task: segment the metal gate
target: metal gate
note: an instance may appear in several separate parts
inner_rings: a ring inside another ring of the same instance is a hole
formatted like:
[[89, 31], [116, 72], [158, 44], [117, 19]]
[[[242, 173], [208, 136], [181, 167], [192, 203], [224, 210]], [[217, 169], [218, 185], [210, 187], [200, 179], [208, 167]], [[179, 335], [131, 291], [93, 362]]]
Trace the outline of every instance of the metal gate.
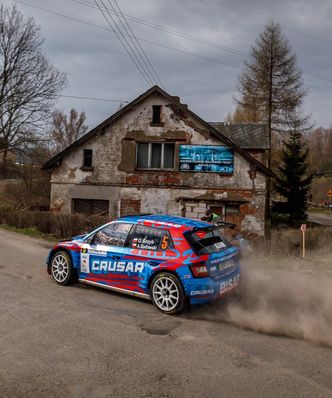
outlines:
[[107, 200], [85, 199], [82, 199], [77, 198], [73, 199], [73, 212], [88, 215], [108, 215], [109, 213], [109, 201]]

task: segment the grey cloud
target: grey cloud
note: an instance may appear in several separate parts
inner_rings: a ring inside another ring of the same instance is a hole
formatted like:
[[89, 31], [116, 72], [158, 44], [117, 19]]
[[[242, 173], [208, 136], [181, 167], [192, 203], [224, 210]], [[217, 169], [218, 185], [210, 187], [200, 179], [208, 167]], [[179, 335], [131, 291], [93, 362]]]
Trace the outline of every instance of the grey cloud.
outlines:
[[[305, 111], [313, 114], [313, 119], [320, 125], [329, 126], [332, 122], [330, 114], [332, 84], [331, 25], [332, 5], [330, 0], [281, 0], [277, 1], [255, 0], [187, 0], [177, 1], [147, 0], [143, 1], [117, 0], [124, 13], [161, 25], [236, 49], [247, 52], [270, 18], [291, 29], [282, 28], [298, 57], [298, 63], [302, 69], [330, 76], [330, 82], [304, 75], [305, 84], [326, 90], [310, 89], [305, 102]], [[25, 15], [33, 16], [40, 25], [45, 39], [44, 50], [48, 58], [61, 70], [68, 74], [69, 85], [64, 94], [114, 99], [132, 100], [148, 88], [146, 84], [113, 33], [42, 12], [18, 3], [19, 8]], [[194, 111], [207, 120], [222, 120], [234, 107], [233, 98], [236, 94], [237, 78], [241, 70], [187, 55], [142, 41], [142, 45], [170, 94], [177, 95]], [[194, 53], [242, 68], [245, 58], [135, 23], [129, 22], [137, 37]], [[68, 0], [26, 0], [27, 2], [106, 27], [107, 25], [99, 11]], [[118, 109], [119, 104], [110, 102], [99, 102], [60, 98], [57, 106], [67, 111], [72, 107], [86, 111], [90, 128]], [[295, 32], [297, 30], [322, 39], [315, 40]], [[7, 6], [13, 3], [9, 0], [2, 0]]]

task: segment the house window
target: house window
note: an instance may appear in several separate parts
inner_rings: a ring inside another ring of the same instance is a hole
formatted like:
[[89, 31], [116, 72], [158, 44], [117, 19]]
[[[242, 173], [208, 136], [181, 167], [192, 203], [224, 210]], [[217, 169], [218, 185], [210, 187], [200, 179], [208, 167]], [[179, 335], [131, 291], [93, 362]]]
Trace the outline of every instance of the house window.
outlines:
[[153, 105], [152, 108], [152, 124], [160, 124], [161, 122], [161, 105]]
[[174, 155], [175, 145], [172, 143], [137, 143], [137, 158], [136, 167], [139, 169], [174, 169]]
[[225, 212], [225, 214], [240, 214], [240, 206], [236, 204], [231, 204], [233, 205], [226, 205]]
[[92, 168], [92, 157], [93, 153], [92, 149], [84, 149], [83, 152], [83, 168]]
[[149, 227], [142, 225], [136, 225], [133, 233], [131, 239], [129, 246], [134, 249], [157, 251], [174, 250], [174, 245], [171, 237], [169, 231], [159, 228]]

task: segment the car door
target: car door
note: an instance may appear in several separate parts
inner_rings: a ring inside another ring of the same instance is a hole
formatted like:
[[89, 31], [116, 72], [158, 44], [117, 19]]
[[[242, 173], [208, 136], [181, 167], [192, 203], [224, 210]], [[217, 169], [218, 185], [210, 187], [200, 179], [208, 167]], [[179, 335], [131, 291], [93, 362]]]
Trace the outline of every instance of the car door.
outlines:
[[165, 264], [169, 260], [173, 259], [176, 255], [174, 251], [174, 245], [169, 231], [163, 229], [137, 224], [139, 225], [134, 226], [126, 243], [130, 249], [129, 257], [138, 261], [143, 262], [144, 265], [143, 270], [139, 272], [139, 286], [147, 292], [148, 292], [148, 283], [151, 276], [159, 267], [161, 264]]
[[124, 289], [128, 288], [127, 279], [127, 269], [131, 267], [127, 259], [129, 250], [126, 246], [126, 242], [133, 225], [132, 223], [115, 222], [105, 226], [97, 231], [86, 243], [82, 245], [81, 258], [81, 269], [80, 278], [85, 280], [103, 285], [117, 287], [120, 289]]

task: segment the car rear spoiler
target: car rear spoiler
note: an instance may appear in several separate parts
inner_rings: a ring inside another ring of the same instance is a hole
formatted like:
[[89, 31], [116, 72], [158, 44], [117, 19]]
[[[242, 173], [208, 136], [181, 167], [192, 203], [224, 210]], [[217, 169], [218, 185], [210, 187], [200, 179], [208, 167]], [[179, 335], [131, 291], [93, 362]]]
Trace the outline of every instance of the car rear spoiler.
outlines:
[[210, 225], [205, 227], [195, 227], [191, 230], [187, 232], [191, 233], [202, 230], [207, 231], [211, 231], [215, 229], [226, 228], [234, 229], [237, 226], [235, 225], [237, 224], [220, 221], [215, 224]]

